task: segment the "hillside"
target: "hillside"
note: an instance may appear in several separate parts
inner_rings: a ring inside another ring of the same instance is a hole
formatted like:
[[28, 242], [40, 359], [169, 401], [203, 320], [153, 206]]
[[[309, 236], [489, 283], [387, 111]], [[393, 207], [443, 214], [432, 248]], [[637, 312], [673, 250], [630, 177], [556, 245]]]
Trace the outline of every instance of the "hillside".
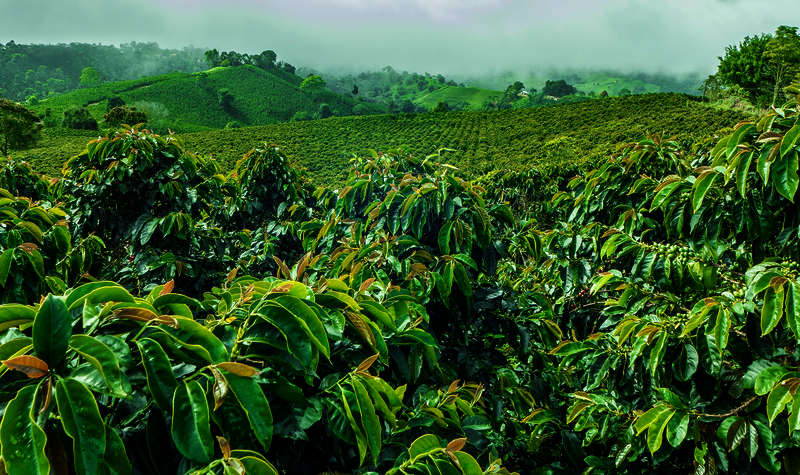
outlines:
[[503, 95], [503, 92], [472, 87], [446, 86], [415, 98], [413, 102], [424, 107], [429, 110], [434, 109], [439, 102], [447, 103], [451, 107], [457, 107], [466, 103], [466, 110], [480, 110], [486, 102], [499, 100]]
[[[158, 129], [186, 132], [226, 127], [229, 122], [236, 121], [244, 125], [261, 125], [290, 120], [297, 111], [317, 112], [321, 103], [328, 103], [335, 115], [351, 115], [358, 106], [358, 113], [381, 111], [377, 106], [361, 104], [356, 100], [325, 90], [314, 93], [300, 90], [301, 78], [282, 71], [268, 72], [250, 65], [234, 67], [222, 67], [199, 73], [175, 73], [136, 80], [106, 83], [96, 87], [81, 89], [44, 100], [33, 108], [40, 114], [49, 109], [56, 118], [62, 117], [64, 110], [74, 106], [86, 106], [99, 123], [107, 109], [108, 99], [117, 95], [130, 105], [137, 105], [149, 113], [150, 125]], [[233, 107], [226, 110], [220, 104], [217, 92], [226, 88], [233, 97]]]
[[[322, 182], [339, 181], [344, 175], [348, 160], [355, 154], [367, 154], [370, 149], [383, 150], [400, 146], [417, 155], [431, 154], [444, 147], [456, 150], [446, 154], [446, 159], [474, 176], [495, 168], [516, 168], [544, 160], [557, 163], [593, 160], [614, 150], [618, 143], [638, 139], [651, 132], [677, 136], [680, 141], [687, 144], [736, 123], [744, 116], [740, 113], [713, 109], [687, 96], [676, 94], [651, 94], [606, 99], [528, 109], [485, 112], [460, 112], [346, 117], [304, 122], [282, 123], [240, 129], [207, 131], [180, 135], [188, 150], [214, 155], [227, 170], [250, 148], [264, 142], [278, 144], [289, 157], [308, 169], [313, 177]], [[31, 162], [41, 173], [56, 174], [65, 160], [83, 149], [87, 141], [95, 134], [83, 132], [74, 135], [62, 129], [47, 130], [38, 148], [15, 153]]]

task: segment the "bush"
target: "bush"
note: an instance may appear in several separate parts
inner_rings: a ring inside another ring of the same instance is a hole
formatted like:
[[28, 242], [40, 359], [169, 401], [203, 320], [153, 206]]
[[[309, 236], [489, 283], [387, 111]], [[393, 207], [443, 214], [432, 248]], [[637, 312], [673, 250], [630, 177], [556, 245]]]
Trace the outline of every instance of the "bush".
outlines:
[[98, 130], [98, 123], [91, 115], [87, 108], [83, 107], [73, 107], [64, 111], [64, 117], [62, 123], [62, 127], [66, 128], [88, 130]]
[[134, 125], [146, 123], [148, 119], [145, 113], [136, 109], [136, 107], [119, 106], [112, 109], [104, 115], [104, 120], [109, 124], [117, 126], [123, 124]]
[[225, 88], [217, 90], [217, 95], [218, 103], [224, 110], [229, 111], [233, 110], [234, 97], [231, 93], [229, 89]]
[[320, 105], [318, 114], [320, 118], [324, 119], [333, 116], [333, 112], [329, 104], [324, 103]]
[[118, 96], [112, 96], [112, 97], [108, 99], [107, 106], [107, 111], [111, 111], [112, 109], [126, 105], [126, 104], [123, 99]]
[[235, 129], [240, 128], [243, 126], [242, 125], [239, 121], [233, 120], [234, 121], [230, 121], [225, 125], [225, 129]]

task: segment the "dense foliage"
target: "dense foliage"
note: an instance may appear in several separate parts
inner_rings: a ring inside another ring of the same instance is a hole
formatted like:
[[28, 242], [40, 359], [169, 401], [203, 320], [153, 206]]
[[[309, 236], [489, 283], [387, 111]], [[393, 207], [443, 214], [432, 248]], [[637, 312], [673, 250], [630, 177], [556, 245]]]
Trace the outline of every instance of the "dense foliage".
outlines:
[[705, 94], [714, 96], [714, 89], [737, 87], [742, 89], [749, 100], [758, 105], [775, 104], [781, 100], [781, 92], [800, 71], [800, 38], [797, 27], [779, 26], [774, 34], [764, 34], [746, 37], [737, 45], [727, 46], [724, 56], [719, 58], [718, 71], [705, 82], [717, 86], [710, 89], [706, 87]]
[[28, 147], [36, 143], [40, 136], [40, 131], [43, 124], [37, 115], [32, 111], [20, 104], [12, 101], [0, 98], [0, 155], [6, 156], [12, 149], [18, 149]]
[[40, 99], [81, 87], [81, 75], [85, 67], [91, 67], [101, 76], [110, 81], [127, 80], [177, 71], [194, 72], [203, 69], [203, 57], [202, 50], [191, 48], [176, 50], [159, 48], [156, 43], [128, 42], [119, 46], [77, 43], [48, 45], [40, 44], [18, 44], [11, 40], [6, 45], [0, 44], [0, 95], [20, 101], [34, 94]]
[[343, 186], [314, 188], [275, 146], [252, 149], [226, 175], [214, 159], [189, 154], [175, 137], [132, 128], [95, 140], [65, 164], [59, 180], [45, 181], [17, 160], [9, 160], [0, 176], [4, 224], [0, 229], [0, 383], [5, 407], [0, 428], [0, 452], [8, 472], [43, 473], [71, 468], [77, 472], [218, 473], [508, 473], [503, 464], [523, 473], [581, 471], [640, 473], [647, 471], [792, 471], [797, 461], [797, 377], [799, 216], [796, 204], [800, 134], [798, 105], [789, 104], [756, 121], [745, 121], [704, 142], [697, 126], [679, 141], [656, 135], [624, 146], [604, 161], [578, 161], [571, 137], [561, 137], [534, 169], [500, 170], [472, 183], [443, 161], [448, 149], [419, 159], [397, 150], [354, 158]]

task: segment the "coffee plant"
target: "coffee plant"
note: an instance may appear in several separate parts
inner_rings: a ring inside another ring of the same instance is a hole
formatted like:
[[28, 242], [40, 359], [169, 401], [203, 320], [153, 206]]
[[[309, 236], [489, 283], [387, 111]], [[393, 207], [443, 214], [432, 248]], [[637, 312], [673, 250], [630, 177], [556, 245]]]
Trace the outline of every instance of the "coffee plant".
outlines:
[[[189, 154], [177, 138], [130, 127], [93, 141], [51, 181], [10, 160], [0, 175], [0, 361], [0, 455], [7, 473], [268, 473], [508, 474], [512, 473], [795, 472], [800, 466], [800, 380], [797, 342], [800, 337], [800, 215], [796, 204], [800, 131], [798, 106], [792, 102], [755, 121], [742, 122], [695, 143], [651, 134], [592, 164], [578, 158], [568, 168], [555, 161], [524, 170], [502, 170], [471, 182], [445, 160], [449, 150], [418, 158], [396, 149], [354, 158], [342, 185], [314, 187], [274, 145], [258, 145], [226, 174], [213, 158]], [[564, 138], [553, 144], [553, 154], [575, 153]]]

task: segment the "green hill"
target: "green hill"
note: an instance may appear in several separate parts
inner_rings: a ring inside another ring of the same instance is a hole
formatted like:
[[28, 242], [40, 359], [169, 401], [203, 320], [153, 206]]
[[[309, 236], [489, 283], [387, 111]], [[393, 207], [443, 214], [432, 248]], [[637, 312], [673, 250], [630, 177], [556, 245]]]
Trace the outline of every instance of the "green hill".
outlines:
[[[382, 111], [379, 106], [363, 103], [328, 90], [310, 92], [299, 89], [302, 78], [282, 71], [268, 72], [256, 67], [255, 66], [222, 67], [199, 73], [175, 73], [129, 81], [106, 83], [96, 87], [77, 90], [41, 101], [34, 109], [39, 113], [44, 113], [48, 108], [56, 118], [62, 118], [64, 110], [74, 106], [86, 106], [99, 123], [107, 109], [108, 99], [117, 95], [130, 105], [135, 105], [147, 111], [151, 125], [158, 129], [186, 132], [222, 128], [231, 121], [236, 121], [243, 125], [261, 125], [290, 120], [296, 112], [303, 111], [311, 113], [318, 112], [321, 103], [329, 104], [334, 114], [339, 116]], [[227, 89], [233, 97], [233, 108], [222, 108], [218, 99], [218, 92], [222, 89]]]
[[503, 92], [472, 87], [446, 86], [415, 98], [413, 102], [430, 110], [434, 108], [440, 102], [446, 102], [450, 107], [466, 104], [466, 109], [471, 110], [480, 110], [487, 101], [494, 101], [498, 100], [503, 96]]
[[[616, 149], [617, 144], [638, 139], [650, 133], [662, 133], [688, 144], [741, 120], [744, 116], [737, 112], [713, 109], [688, 96], [677, 94], [647, 94], [528, 109], [481, 112], [470, 111], [460, 112], [342, 117], [314, 121], [272, 124], [265, 126], [181, 134], [187, 149], [216, 157], [228, 170], [249, 148], [265, 142], [279, 145], [294, 161], [307, 168], [313, 177], [321, 182], [337, 182], [343, 177], [348, 160], [354, 154], [367, 154], [371, 149], [382, 150], [401, 146], [410, 152], [420, 155], [433, 153], [443, 147], [455, 149], [445, 155], [447, 160], [464, 169], [469, 175], [476, 176], [496, 168], [517, 168], [534, 163], [568, 164], [599, 159]], [[32, 163], [37, 170], [55, 175], [64, 161], [84, 148], [89, 134], [70, 136], [62, 132], [46, 131], [46, 136], [38, 148], [16, 153]]]

